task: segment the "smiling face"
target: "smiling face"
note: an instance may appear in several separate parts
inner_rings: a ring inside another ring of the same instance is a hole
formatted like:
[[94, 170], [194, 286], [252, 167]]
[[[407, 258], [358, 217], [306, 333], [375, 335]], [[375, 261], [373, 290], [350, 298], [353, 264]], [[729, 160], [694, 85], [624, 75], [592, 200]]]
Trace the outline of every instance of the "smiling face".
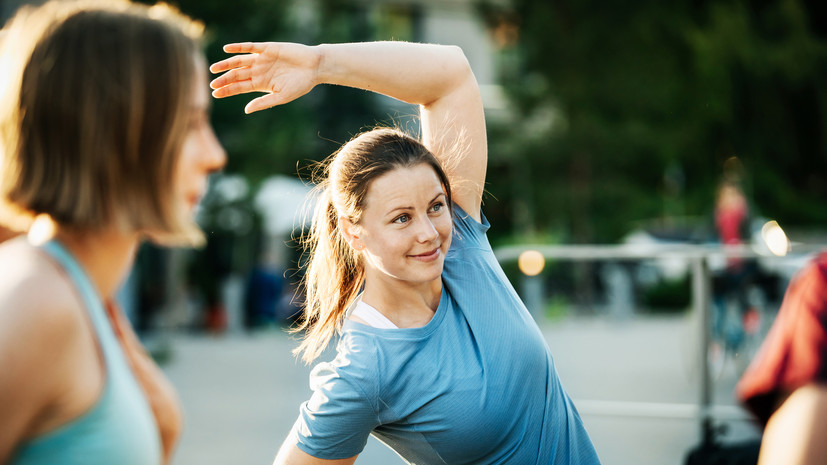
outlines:
[[440, 279], [445, 255], [450, 246], [452, 227], [451, 215], [444, 190], [433, 168], [425, 163], [408, 168], [397, 168], [378, 177], [371, 184], [368, 190], [362, 215], [358, 225], [345, 226], [355, 234], [349, 234], [349, 241], [354, 248], [362, 253], [367, 282], [371, 284], [378, 281], [397, 285], [401, 282], [413, 285], [426, 284]]
[[176, 200], [184, 215], [191, 215], [193, 211], [206, 191], [208, 175], [222, 168], [226, 161], [226, 155], [214, 132], [209, 119], [209, 94], [206, 75], [202, 70], [205, 65], [203, 59], [199, 59], [193, 89], [193, 95], [189, 112], [185, 139], [182, 148], [177, 164], [175, 177], [176, 187]]

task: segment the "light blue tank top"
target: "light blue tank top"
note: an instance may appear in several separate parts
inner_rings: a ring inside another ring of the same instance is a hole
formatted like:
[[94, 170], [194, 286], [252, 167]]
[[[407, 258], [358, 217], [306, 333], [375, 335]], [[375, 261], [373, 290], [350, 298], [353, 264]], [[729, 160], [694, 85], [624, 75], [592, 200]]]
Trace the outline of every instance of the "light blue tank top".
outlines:
[[75, 285], [90, 316], [105, 360], [106, 372], [106, 382], [100, 397], [90, 410], [71, 422], [21, 445], [11, 461], [11, 465], [41, 465], [50, 464], [73, 465], [157, 465], [161, 463], [161, 450], [159, 433], [152, 413], [144, 394], [132, 373], [127, 360], [109, 322], [99, 295], [82, 268], [69, 252], [56, 241], [52, 241], [42, 246], [65, 270]]

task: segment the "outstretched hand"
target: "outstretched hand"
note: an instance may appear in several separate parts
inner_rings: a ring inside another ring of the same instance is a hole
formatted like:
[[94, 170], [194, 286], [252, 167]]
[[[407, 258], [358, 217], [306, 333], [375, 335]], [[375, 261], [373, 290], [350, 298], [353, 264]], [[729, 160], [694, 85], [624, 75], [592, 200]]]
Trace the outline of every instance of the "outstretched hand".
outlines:
[[246, 43], [225, 44], [224, 51], [236, 55], [213, 64], [209, 67], [212, 73], [224, 73], [210, 83], [214, 97], [221, 98], [251, 92], [265, 92], [266, 95], [255, 98], [246, 105], [245, 113], [250, 113], [290, 102], [308, 93], [317, 83], [317, 71], [321, 56], [314, 47], [291, 43]]

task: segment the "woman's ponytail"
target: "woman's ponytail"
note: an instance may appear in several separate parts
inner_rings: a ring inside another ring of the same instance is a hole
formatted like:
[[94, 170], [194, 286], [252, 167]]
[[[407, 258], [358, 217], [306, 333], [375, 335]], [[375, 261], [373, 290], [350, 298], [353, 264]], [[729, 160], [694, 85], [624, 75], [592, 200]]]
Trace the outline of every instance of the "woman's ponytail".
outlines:
[[341, 327], [347, 308], [359, 293], [364, 273], [358, 258], [344, 239], [339, 229], [339, 215], [333, 202], [329, 184], [323, 183], [318, 187], [321, 191], [308, 237], [305, 241], [306, 250], [309, 254], [309, 260], [304, 278], [305, 306], [303, 316], [298, 325], [294, 328], [294, 332], [305, 331], [300, 345], [294, 350], [294, 354], [301, 354], [304, 361], [310, 363], [317, 358]]

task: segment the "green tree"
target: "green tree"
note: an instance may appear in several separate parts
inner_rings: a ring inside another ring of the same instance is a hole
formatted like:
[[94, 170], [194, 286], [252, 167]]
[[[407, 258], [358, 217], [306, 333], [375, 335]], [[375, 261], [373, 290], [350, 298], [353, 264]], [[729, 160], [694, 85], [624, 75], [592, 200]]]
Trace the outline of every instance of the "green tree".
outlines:
[[[636, 2], [564, 0], [515, 0], [509, 9], [483, 5], [481, 10], [494, 29], [509, 25], [518, 31], [518, 39], [502, 50], [502, 81], [515, 107], [515, 127], [492, 128], [492, 174], [506, 177], [492, 184], [490, 193], [514, 208], [515, 230], [552, 230], [574, 242], [610, 242], [619, 239], [635, 220], [665, 216], [709, 214], [724, 161], [734, 156], [743, 162], [748, 193], [763, 213], [791, 225], [824, 225], [827, 212], [818, 206], [825, 194], [827, 159], [824, 130], [827, 102], [823, 80], [827, 55], [825, 21], [817, 22], [816, 3], [794, 0], [698, 2]], [[511, 186], [497, 192], [496, 186]]]

